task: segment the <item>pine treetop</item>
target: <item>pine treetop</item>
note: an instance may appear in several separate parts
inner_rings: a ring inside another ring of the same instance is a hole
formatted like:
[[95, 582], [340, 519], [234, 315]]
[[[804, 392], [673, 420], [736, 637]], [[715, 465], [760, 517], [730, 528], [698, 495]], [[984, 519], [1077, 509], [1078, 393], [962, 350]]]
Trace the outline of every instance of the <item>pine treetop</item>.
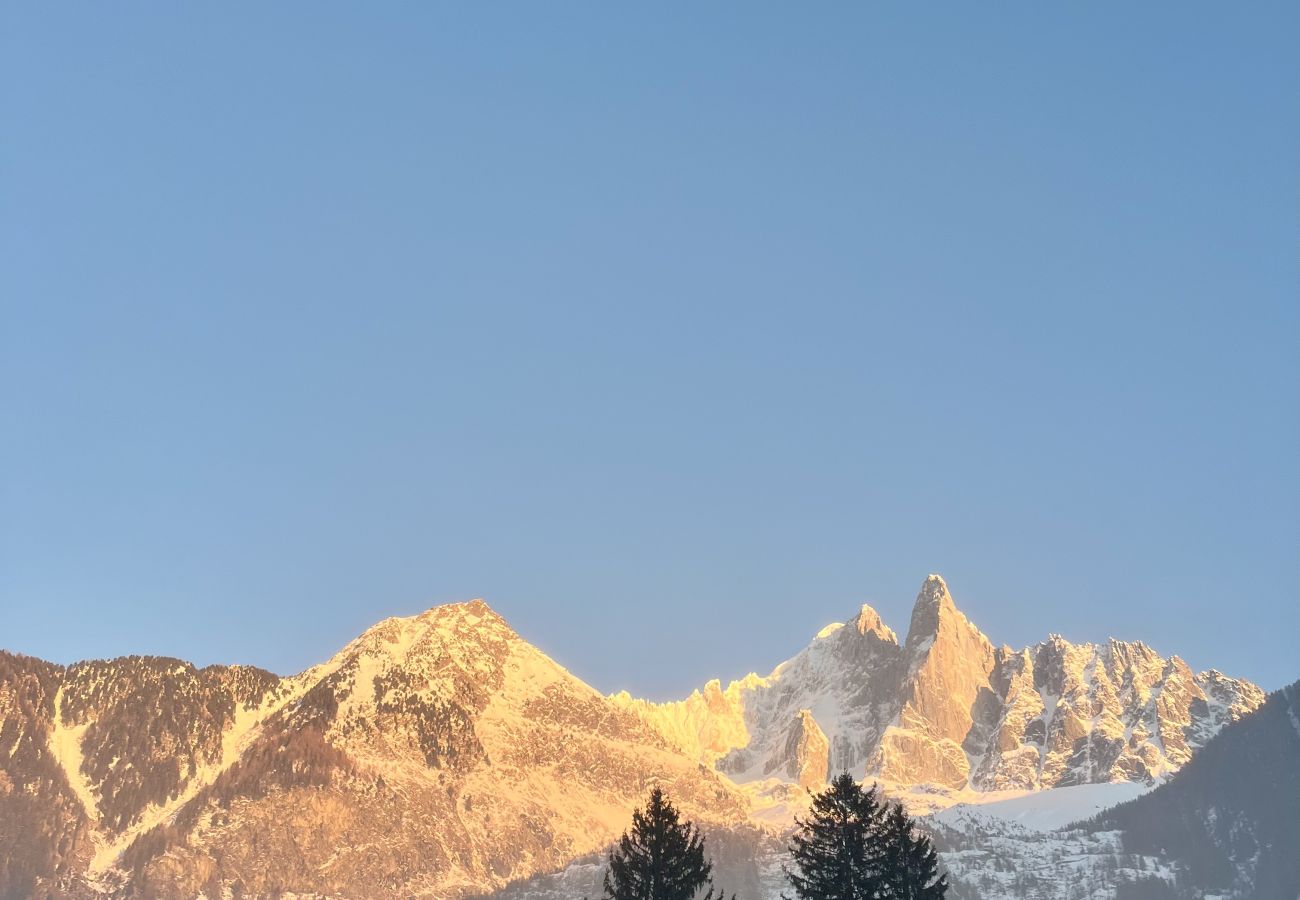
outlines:
[[784, 871], [797, 900], [942, 900], [947, 890], [946, 877], [939, 874], [937, 854], [929, 838], [915, 830], [914, 823], [900, 804], [882, 801], [876, 788], [864, 789], [847, 773], [842, 773], [822, 792], [814, 794], [808, 819], [796, 819], [797, 829], [791, 840], [792, 865]]
[[710, 885], [711, 863], [704, 856], [704, 839], [693, 822], [682, 822], [678, 811], [658, 786], [651, 791], [644, 809], [634, 810], [631, 830], [624, 833], [609, 856], [604, 882], [604, 900], [691, 900], [705, 885]]

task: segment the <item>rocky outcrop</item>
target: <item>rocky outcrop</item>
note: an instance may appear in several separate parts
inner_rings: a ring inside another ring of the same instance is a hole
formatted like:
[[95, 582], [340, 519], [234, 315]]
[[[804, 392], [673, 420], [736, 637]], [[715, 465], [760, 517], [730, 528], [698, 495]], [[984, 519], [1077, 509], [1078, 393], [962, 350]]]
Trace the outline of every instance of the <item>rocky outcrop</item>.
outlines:
[[892, 711], [903, 654], [896, 636], [871, 607], [864, 605], [847, 624], [830, 625], [817, 635], [810, 646], [765, 677], [752, 674], [723, 688], [715, 679], [683, 700], [659, 704], [636, 699], [623, 692], [609, 698], [647, 723], [674, 746], [740, 781], [777, 777], [797, 782], [798, 776], [777, 773], [787, 771], [789, 730], [806, 712], [828, 742], [829, 770], [860, 768], [875, 747]]
[[769, 774], [779, 768], [783, 775], [808, 790], [820, 790], [827, 783], [829, 760], [829, 743], [810, 710], [801, 710], [789, 729], [782, 750], [782, 755], [773, 759], [770, 763]]
[[995, 665], [995, 653], [989, 641], [955, 606], [944, 580], [935, 574], [926, 578], [914, 606], [904, 652], [906, 667], [898, 692], [899, 709], [896, 722], [885, 732], [869, 769], [887, 781], [902, 783], [929, 782], [959, 788], [968, 781], [970, 764], [962, 746], [971, 734], [978, 701], [991, 693], [989, 679]]
[[[782, 764], [771, 762], [784, 754], [788, 728], [806, 709], [828, 741], [829, 770], [860, 769], [876, 745], [890, 716], [903, 656], [896, 636], [870, 607], [864, 606], [848, 624], [825, 628], [804, 651], [763, 678], [752, 675], [727, 687], [744, 722], [743, 741], [714, 747], [714, 752], [704, 757], [738, 782], [773, 777]], [[653, 723], [658, 721], [657, 710], [643, 705], [637, 709]]]
[[[993, 722], [984, 739], [967, 741], [965, 749], [980, 760], [971, 780], [979, 790], [1020, 789], [1123, 780], [1149, 780], [1176, 770], [1224, 724], [1240, 718], [1263, 702], [1263, 694], [1256, 686], [1209, 671], [1196, 676], [1179, 657], [1163, 658], [1145, 644], [1111, 641], [1103, 645], [1074, 645], [1057, 635], [1019, 654], [1002, 651], [992, 680], [993, 698], [986, 704], [985, 723]], [[973, 729], [972, 738], [986, 732]]]
[[1026, 650], [996, 649], [958, 609], [941, 577], [923, 583], [904, 643], [868, 605], [820, 632], [804, 650], [766, 675], [706, 685], [681, 702], [664, 704], [601, 695], [523, 640], [481, 600], [378, 623], [326, 662], [288, 679], [249, 667], [196, 667], [176, 659], [137, 657], [62, 666], [0, 652], [0, 896], [264, 896], [290, 893], [358, 897], [455, 897], [561, 869], [572, 860], [600, 850], [621, 831], [651, 785], [663, 785], [683, 810], [726, 844], [755, 822], [773, 823], [839, 770], [904, 786], [923, 784], [991, 790], [1154, 778], [1184, 766], [1218, 731], [1262, 703], [1259, 688], [1214, 671], [1198, 673], [1140, 643], [1073, 644], [1055, 635]]
[[[657, 704], [614, 698], [682, 748], [742, 783], [774, 778], [800, 781], [790, 763], [788, 728], [805, 709], [830, 741], [830, 768], [903, 786], [925, 783], [981, 790], [1025, 789], [1122, 780], [1148, 781], [1176, 770], [1219, 729], [1259, 706], [1264, 696], [1256, 686], [1212, 671], [1194, 674], [1179, 657], [1163, 657], [1142, 643], [1073, 644], [1057, 635], [1027, 649], [996, 648], [957, 607], [943, 578], [931, 574], [920, 588], [903, 645], [870, 607], [864, 607], [845, 624], [825, 627], [805, 650], [766, 676], [751, 675], [724, 688], [715, 682], [681, 704]], [[701, 703], [703, 696], [726, 699]]]
[[994, 667], [994, 651], [989, 641], [955, 606], [946, 584], [938, 575], [931, 575], [925, 581], [914, 606], [905, 649], [907, 672], [902, 688], [902, 708], [899, 715], [900, 727], [918, 732], [934, 740], [945, 740], [960, 744], [972, 727], [971, 711], [980, 693], [989, 690], [989, 677]]
[[[177, 660], [134, 658], [61, 667], [0, 654], [0, 740], [19, 751], [0, 760], [0, 894], [74, 896], [103, 888], [152, 897], [306, 894], [359, 897], [452, 897], [560, 867], [576, 856], [599, 850], [620, 833], [652, 784], [663, 785], [687, 815], [716, 828], [746, 822], [748, 802], [724, 777], [679, 751], [642, 719], [580, 681], [520, 638], [484, 603], [476, 600], [378, 624], [322, 665], [287, 680], [256, 670], [195, 668]], [[794, 757], [810, 770], [827, 767], [812, 726], [796, 746]]]

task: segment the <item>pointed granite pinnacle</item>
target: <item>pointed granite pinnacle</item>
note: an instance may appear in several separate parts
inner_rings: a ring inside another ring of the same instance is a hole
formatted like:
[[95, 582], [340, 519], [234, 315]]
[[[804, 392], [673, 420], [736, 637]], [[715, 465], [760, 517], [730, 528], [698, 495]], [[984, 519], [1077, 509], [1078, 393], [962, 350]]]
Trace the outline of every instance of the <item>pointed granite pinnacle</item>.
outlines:
[[936, 574], [931, 574], [924, 580], [913, 609], [905, 646], [913, 653], [925, 652], [941, 634], [952, 635], [969, 633], [976, 644], [983, 645], [990, 645], [988, 640], [970, 620], [956, 606], [943, 578]]
[[924, 604], [939, 607], [944, 606], [955, 609], [952, 598], [945, 580], [939, 574], [929, 574], [922, 585], [916, 601], [917, 606]]
[[868, 604], [863, 604], [853, 622], [856, 628], [857, 633], [861, 635], [872, 634], [883, 640], [898, 642], [895, 634], [883, 621], [875, 609]]

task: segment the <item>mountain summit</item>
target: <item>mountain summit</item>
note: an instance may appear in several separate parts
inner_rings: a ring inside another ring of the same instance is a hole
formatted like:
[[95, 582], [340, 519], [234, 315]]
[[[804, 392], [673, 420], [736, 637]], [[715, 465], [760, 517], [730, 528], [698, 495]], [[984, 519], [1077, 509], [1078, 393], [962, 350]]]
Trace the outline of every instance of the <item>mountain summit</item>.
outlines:
[[905, 674], [898, 688], [898, 713], [882, 739], [876, 765], [883, 777], [901, 783], [932, 782], [954, 787], [963, 787], [969, 778], [969, 761], [961, 746], [972, 727], [972, 711], [982, 692], [989, 690], [989, 676], [994, 667], [994, 650], [988, 639], [958, 610], [942, 577], [931, 574], [922, 585], [913, 609], [904, 651], [906, 663]]
[[131, 657], [63, 666], [0, 651], [0, 896], [260, 896], [286, 892], [358, 897], [456, 897], [556, 869], [611, 842], [651, 785], [663, 785], [686, 814], [717, 834], [716, 853], [736, 839], [779, 841], [767, 828], [765, 797], [803, 795], [840, 769], [902, 787], [924, 784], [975, 791], [1156, 778], [1183, 765], [1212, 735], [1262, 702], [1259, 688], [1212, 671], [1199, 674], [1139, 643], [1072, 644], [1057, 636], [1024, 650], [997, 649], [957, 608], [943, 579], [931, 575], [921, 587], [903, 644], [868, 605], [817, 634], [805, 649], [764, 676], [709, 682], [682, 701], [663, 704], [600, 694], [519, 636], [481, 599], [377, 623], [320, 665], [287, 679], [247, 666], [197, 668], [176, 658]]
[[662, 784], [690, 815], [703, 822], [744, 822], [748, 804], [734, 785], [677, 751], [645, 723], [576, 678], [520, 637], [481, 600], [379, 622], [322, 664], [283, 680], [261, 670], [215, 667], [199, 670], [179, 660], [135, 657], [62, 666], [0, 652], [0, 736], [15, 752], [0, 756], [0, 896], [29, 896], [43, 889], [62, 897], [128, 890], [150, 897], [220, 897], [233, 889], [259, 897], [290, 891], [342, 896], [453, 896], [560, 866], [613, 840], [650, 785]]
[[[895, 785], [933, 784], [955, 789], [1002, 790], [1127, 780], [1148, 781], [1178, 769], [1218, 729], [1260, 705], [1264, 695], [1255, 685], [1211, 671], [1195, 674], [1177, 656], [1164, 658], [1141, 642], [1074, 645], [1057, 635], [1024, 650], [999, 649], [959, 610], [943, 577], [932, 573], [920, 586], [903, 645], [868, 605], [851, 620], [856, 627], [826, 626], [806, 649], [765, 676], [752, 674], [722, 689], [716, 682], [709, 702], [698, 692], [685, 700], [655, 705], [621, 695], [612, 698], [642, 716], [671, 742], [742, 783], [774, 779], [802, 784], [823, 783], [830, 773], [842, 770]], [[791, 732], [811, 733], [814, 726], [829, 742], [825, 771], [809, 771], [822, 765], [820, 752], [801, 756]]]

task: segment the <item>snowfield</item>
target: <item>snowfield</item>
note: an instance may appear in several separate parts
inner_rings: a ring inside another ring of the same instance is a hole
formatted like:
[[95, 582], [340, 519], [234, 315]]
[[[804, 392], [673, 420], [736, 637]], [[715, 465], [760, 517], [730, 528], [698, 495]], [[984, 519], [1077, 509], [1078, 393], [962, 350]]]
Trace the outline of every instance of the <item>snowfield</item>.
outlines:
[[1088, 784], [1057, 788], [1034, 792], [1024, 792], [1016, 796], [1000, 798], [995, 794], [987, 794], [955, 805], [931, 815], [931, 820], [953, 827], [960, 827], [969, 822], [986, 822], [992, 820], [1011, 822], [1033, 831], [1052, 831], [1089, 818], [1105, 809], [1141, 796], [1155, 786], [1129, 782], [1118, 783]]

